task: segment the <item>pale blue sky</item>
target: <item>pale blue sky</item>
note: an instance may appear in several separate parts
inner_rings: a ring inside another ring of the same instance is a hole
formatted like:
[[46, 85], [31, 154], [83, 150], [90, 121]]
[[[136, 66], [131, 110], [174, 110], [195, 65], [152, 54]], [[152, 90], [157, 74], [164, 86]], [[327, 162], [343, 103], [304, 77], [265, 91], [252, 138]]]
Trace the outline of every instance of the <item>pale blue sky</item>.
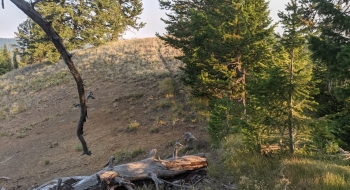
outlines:
[[[164, 23], [160, 19], [161, 17], [166, 18], [163, 10], [159, 10], [158, 0], [143, 0], [144, 8], [143, 14], [141, 16], [141, 20], [147, 23], [146, 26], [138, 31], [132, 32], [127, 32], [127, 34], [123, 37], [127, 39], [134, 38], [140, 38], [151, 37], [155, 36], [155, 33], [158, 32], [161, 34], [165, 33], [165, 27]], [[0, 38], [14, 38], [14, 33], [17, 29], [18, 25], [26, 19], [26, 15], [22, 12], [12, 3], [8, 0], [5, 0], [5, 9], [0, 9]], [[276, 22], [278, 18], [277, 14], [279, 10], [284, 10], [284, 4], [288, 2], [288, 0], [270, 0], [270, 4], [271, 16]], [[279, 28], [278, 31], [282, 31]]]

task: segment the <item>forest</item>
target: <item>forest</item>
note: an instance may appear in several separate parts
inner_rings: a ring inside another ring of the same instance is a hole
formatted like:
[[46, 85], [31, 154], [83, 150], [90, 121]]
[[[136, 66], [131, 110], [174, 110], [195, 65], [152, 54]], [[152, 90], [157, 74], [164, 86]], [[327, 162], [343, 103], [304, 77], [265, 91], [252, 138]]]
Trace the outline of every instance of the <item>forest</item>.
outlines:
[[[160, 9], [167, 11], [167, 18], [161, 18], [166, 25], [167, 34], [155, 34], [165, 44], [182, 52], [177, 58], [185, 65], [181, 69], [181, 83], [189, 89], [191, 96], [201, 101], [203, 105], [197, 114], [204, 113], [208, 132], [212, 146], [223, 151], [222, 161], [234, 175], [240, 175], [238, 168], [250, 170], [249, 166], [237, 164], [233, 159], [241, 159], [248, 155], [254, 155], [250, 164], [256, 162], [264, 166], [259, 169], [274, 170], [272, 163], [280, 162], [284, 159], [294, 159], [311, 157], [318, 161], [338, 159], [339, 163], [348, 167], [348, 163], [338, 156], [350, 150], [350, 126], [348, 122], [350, 118], [350, 88], [349, 84], [350, 50], [350, 2], [346, 0], [289, 0], [284, 9], [279, 11], [280, 23], [274, 23], [269, 14], [268, 2], [259, 0], [159, 0]], [[146, 24], [137, 20], [142, 11], [142, 1], [107, 1], [98, 0], [88, 3], [78, 3], [74, 1], [38, 1], [34, 3], [35, 9], [52, 27], [59, 35], [68, 51], [82, 49], [88, 45], [95, 46], [118, 40], [121, 34], [129, 28], [140, 29]], [[1, 74], [20, 67], [40, 62], [56, 63], [62, 56], [51, 42], [52, 38], [47, 35], [36, 22], [29, 18], [19, 25], [12, 58], [9, 50], [4, 46], [0, 53]], [[345, 172], [338, 178], [330, 179], [337, 181], [326, 187], [344, 189], [349, 188], [350, 174]], [[249, 176], [241, 175], [247, 177], [248, 182], [242, 184], [242, 189], [255, 189], [249, 184], [268, 183], [262, 179], [253, 183], [252, 178], [260, 179], [262, 175], [258, 169]], [[275, 33], [275, 28], [279, 25], [284, 29], [282, 34]], [[326, 179], [320, 179], [313, 184], [327, 184]], [[293, 182], [283, 181], [284, 189]], [[271, 189], [273, 185], [260, 185]]]
[[326, 153], [338, 152], [340, 148], [348, 150], [349, 146], [348, 104], [349, 92], [348, 84], [349, 62], [349, 2], [341, 0], [326, 1], [322, 0], [292, 0], [287, 3], [284, 11], [279, 11], [280, 23], [284, 31], [282, 35], [273, 33], [276, 24], [271, 21], [267, 2], [255, 1], [217, 1], [213, 0], [203, 1], [198, 0], [189, 2], [185, 1], [160, 1], [161, 8], [170, 11], [167, 19], [162, 19], [167, 25], [167, 36], [157, 35], [167, 44], [183, 51], [183, 55], [178, 58], [186, 64], [182, 69], [184, 73], [183, 82], [192, 89], [192, 95], [207, 99], [210, 115], [208, 131], [211, 136], [213, 143], [219, 146], [224, 139], [231, 135], [240, 135], [249, 150], [260, 152], [264, 146], [274, 144], [280, 146], [280, 151], [299, 152], [311, 152], [318, 151]]

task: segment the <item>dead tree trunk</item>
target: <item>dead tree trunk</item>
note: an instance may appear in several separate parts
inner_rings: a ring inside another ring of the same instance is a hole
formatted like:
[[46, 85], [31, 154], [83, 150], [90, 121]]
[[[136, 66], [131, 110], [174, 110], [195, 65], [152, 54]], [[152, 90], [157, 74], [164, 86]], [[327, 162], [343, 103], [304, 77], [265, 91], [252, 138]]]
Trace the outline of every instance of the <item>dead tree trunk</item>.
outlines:
[[[130, 190], [133, 189], [133, 182], [152, 179], [155, 184], [157, 190], [159, 184], [168, 183], [175, 186], [181, 186], [165, 181], [164, 178], [172, 178], [189, 171], [198, 170], [207, 166], [207, 161], [203, 153], [195, 155], [192, 155], [169, 159], [165, 160], [150, 158], [135, 162], [119, 165], [112, 167], [107, 167], [96, 173], [90, 176], [79, 176], [59, 178], [48, 182], [39, 187], [38, 190], [59, 189], [58, 184], [64, 189], [73, 189], [77, 190], [92, 189], [106, 189], [115, 188], [123, 186]], [[186, 188], [184, 185], [180, 187]]]
[[83, 127], [86, 120], [87, 114], [87, 109], [83, 81], [80, 74], [74, 65], [73, 61], [71, 59], [72, 55], [68, 52], [63, 44], [61, 39], [59, 35], [55, 31], [51, 25], [51, 23], [46, 21], [34, 8], [34, 4], [41, 0], [36, 1], [31, 4], [23, 0], [9, 0], [13, 3], [29, 17], [43, 29], [51, 41], [52, 41], [56, 48], [60, 53], [65, 63], [68, 67], [76, 82], [78, 90], [79, 95], [81, 112], [80, 111], [80, 116], [77, 128], [77, 135], [83, 147], [83, 154], [91, 155], [91, 152], [89, 151], [83, 136]]

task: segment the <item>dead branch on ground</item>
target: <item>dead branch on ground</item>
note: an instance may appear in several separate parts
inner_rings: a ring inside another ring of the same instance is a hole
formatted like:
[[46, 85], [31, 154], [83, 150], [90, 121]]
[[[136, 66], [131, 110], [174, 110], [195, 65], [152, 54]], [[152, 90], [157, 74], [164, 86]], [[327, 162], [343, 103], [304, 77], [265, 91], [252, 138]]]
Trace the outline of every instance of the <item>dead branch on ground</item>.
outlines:
[[77, 190], [90, 189], [115, 189], [119, 187], [124, 187], [131, 190], [135, 187], [134, 183], [146, 180], [151, 180], [154, 182], [156, 189], [159, 189], [159, 185], [167, 184], [176, 187], [187, 189], [191, 188], [190, 186], [173, 182], [169, 182], [167, 179], [173, 178], [187, 172], [196, 171], [201, 169], [207, 167], [207, 161], [204, 154], [200, 152], [200, 154], [186, 156], [162, 160], [160, 159], [155, 159], [153, 156], [140, 161], [119, 165], [111, 167], [114, 159], [111, 157], [107, 166], [98, 172], [90, 176], [77, 176], [58, 178], [50, 181], [37, 188], [39, 190], [60, 189], [73, 189]]

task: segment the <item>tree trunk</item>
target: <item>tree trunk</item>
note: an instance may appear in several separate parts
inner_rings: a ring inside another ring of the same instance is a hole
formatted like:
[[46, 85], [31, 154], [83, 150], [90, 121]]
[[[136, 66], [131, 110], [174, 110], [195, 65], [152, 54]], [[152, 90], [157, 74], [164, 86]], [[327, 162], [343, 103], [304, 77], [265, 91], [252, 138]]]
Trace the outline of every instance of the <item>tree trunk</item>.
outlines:
[[132, 182], [136, 182], [144, 180], [153, 180], [158, 190], [158, 184], [166, 183], [170, 183], [160, 178], [173, 178], [181, 174], [207, 167], [207, 161], [203, 153], [195, 155], [192, 155], [175, 158], [164, 160], [152, 158], [148, 158], [140, 161], [119, 165], [112, 167], [106, 167], [98, 172], [90, 176], [77, 176], [60, 178], [52, 180], [36, 188], [41, 190], [52, 189], [56, 189], [59, 184], [63, 184], [61, 189], [73, 189], [77, 190], [92, 189], [103, 189], [100, 187], [109, 188], [115, 188], [123, 186], [129, 189], [133, 189], [133, 185]]
[[288, 103], [288, 124], [289, 142], [289, 149], [292, 154], [294, 153], [294, 146], [293, 129], [293, 125], [292, 121], [293, 117], [293, 72], [294, 54], [294, 50], [292, 50], [291, 61], [289, 71], [290, 76], [289, 80], [290, 83], [288, 95], [289, 96]]
[[89, 151], [83, 136], [83, 126], [87, 116], [87, 109], [83, 81], [80, 74], [74, 65], [73, 61], [71, 59], [72, 55], [68, 52], [63, 44], [61, 39], [59, 35], [55, 31], [51, 25], [51, 23], [46, 21], [33, 7], [33, 4], [29, 4], [29, 3], [23, 0], [9, 0], [13, 3], [29, 17], [43, 29], [49, 38], [54, 44], [56, 48], [60, 53], [65, 63], [68, 67], [76, 82], [78, 90], [79, 95], [81, 112], [80, 111], [80, 116], [77, 128], [77, 135], [83, 147], [83, 154], [91, 155], [91, 152]]

